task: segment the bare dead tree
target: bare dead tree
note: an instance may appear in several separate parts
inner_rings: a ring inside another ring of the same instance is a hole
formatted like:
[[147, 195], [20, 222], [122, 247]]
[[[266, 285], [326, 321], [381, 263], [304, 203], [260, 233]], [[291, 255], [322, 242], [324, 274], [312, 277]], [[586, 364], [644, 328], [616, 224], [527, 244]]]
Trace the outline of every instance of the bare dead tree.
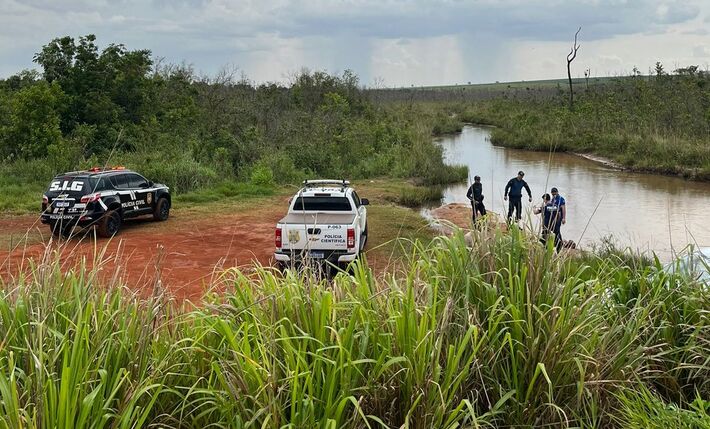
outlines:
[[576, 58], [577, 52], [580, 47], [577, 42], [578, 35], [581, 30], [581, 25], [576, 32], [574, 36], [574, 40], [573, 45], [570, 51], [567, 56], [567, 69], [569, 85], [570, 90], [569, 99], [569, 107], [571, 111], [573, 108], [573, 88], [571, 74], [571, 68], [570, 68], [572, 61]]

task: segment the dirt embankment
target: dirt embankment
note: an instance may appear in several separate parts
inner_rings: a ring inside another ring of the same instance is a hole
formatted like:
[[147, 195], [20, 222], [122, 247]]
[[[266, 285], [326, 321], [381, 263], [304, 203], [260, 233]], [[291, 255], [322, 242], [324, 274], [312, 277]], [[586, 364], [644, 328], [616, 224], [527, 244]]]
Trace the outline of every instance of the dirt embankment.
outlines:
[[258, 210], [250, 214], [241, 213], [204, 218], [198, 215], [173, 214], [167, 222], [160, 223], [139, 219], [125, 222], [122, 231], [111, 240], [96, 238], [90, 233], [77, 235], [68, 240], [50, 240], [49, 228], [36, 222], [36, 217], [25, 216], [0, 219], [0, 231], [5, 238], [4, 250], [0, 252], [0, 275], [6, 279], [26, 273], [29, 265], [44, 260], [60, 261], [64, 270], [77, 266], [84, 260], [89, 267], [98, 266], [100, 276], [107, 278], [119, 278], [139, 293], [149, 293], [158, 280], [176, 299], [198, 299], [204, 293], [205, 287], [223, 268], [251, 265], [255, 262], [266, 265], [270, 263], [273, 250], [273, 227], [281, 215], [274, 210]]

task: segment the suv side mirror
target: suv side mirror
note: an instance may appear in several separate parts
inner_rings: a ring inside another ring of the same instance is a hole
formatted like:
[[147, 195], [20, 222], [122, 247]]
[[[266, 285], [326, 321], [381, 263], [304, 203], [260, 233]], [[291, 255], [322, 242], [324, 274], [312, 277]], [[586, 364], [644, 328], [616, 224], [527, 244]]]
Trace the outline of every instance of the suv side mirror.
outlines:
[[153, 182], [151, 181], [147, 181], [149, 182], [143, 182], [140, 186], [140, 188], [144, 188], [143, 189], [152, 187], [153, 186]]
[[362, 198], [361, 201], [361, 205], [365, 206], [369, 205], [369, 200], [366, 198]]

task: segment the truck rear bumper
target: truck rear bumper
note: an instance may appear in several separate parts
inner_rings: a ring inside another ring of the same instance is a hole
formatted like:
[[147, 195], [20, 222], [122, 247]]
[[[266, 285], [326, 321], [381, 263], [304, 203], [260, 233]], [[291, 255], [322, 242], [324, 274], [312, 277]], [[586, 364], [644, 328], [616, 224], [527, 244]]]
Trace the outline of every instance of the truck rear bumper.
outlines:
[[83, 227], [92, 226], [102, 216], [91, 213], [93, 214], [75, 215], [62, 215], [53, 217], [48, 214], [41, 214], [41, 224], [60, 224], [67, 227], [72, 227], [76, 225]]
[[348, 263], [353, 261], [357, 258], [358, 254], [356, 253], [352, 253], [354, 254], [346, 254], [339, 256], [338, 261], [339, 262], [344, 263]]
[[[358, 257], [358, 253], [340, 253], [332, 252], [330, 255], [322, 259], [310, 258], [311, 261], [321, 260], [324, 261], [328, 261], [332, 263], [349, 263], [353, 261]], [[293, 262], [297, 263], [301, 262], [305, 259], [301, 252], [280, 252], [278, 251], [274, 253], [274, 258], [277, 262], [284, 263], [289, 263]]]

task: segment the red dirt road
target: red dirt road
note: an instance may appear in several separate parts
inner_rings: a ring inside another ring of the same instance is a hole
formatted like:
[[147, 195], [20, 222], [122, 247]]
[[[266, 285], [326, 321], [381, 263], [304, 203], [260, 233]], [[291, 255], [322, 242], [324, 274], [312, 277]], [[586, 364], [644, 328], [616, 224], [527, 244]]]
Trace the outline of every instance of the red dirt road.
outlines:
[[[119, 234], [111, 240], [99, 238], [95, 240], [92, 234], [81, 234], [68, 240], [50, 241], [48, 226], [36, 223], [36, 217], [25, 216], [0, 219], [0, 233], [5, 237], [12, 235], [14, 239], [3, 245], [3, 249], [14, 249], [0, 251], [0, 275], [6, 278], [24, 273], [31, 260], [37, 262], [54, 252], [58, 253], [64, 269], [74, 267], [84, 258], [89, 266], [94, 266], [99, 254], [104, 256], [99, 263], [100, 275], [105, 278], [120, 277], [131, 289], [144, 293], [151, 291], [159, 277], [163, 288], [179, 300], [199, 300], [213, 276], [224, 268], [251, 265], [256, 261], [265, 265], [270, 263], [273, 250], [273, 227], [281, 215], [275, 211], [257, 210], [252, 214], [239, 213], [203, 218], [196, 214], [184, 215], [173, 213], [167, 222], [159, 223], [140, 219], [125, 222]], [[20, 239], [27, 231], [30, 239], [24, 240]]]
[[[68, 240], [52, 240], [48, 226], [39, 223], [36, 216], [16, 216], [0, 217], [0, 276], [4, 280], [27, 274], [30, 263], [60, 261], [63, 271], [75, 268], [84, 261], [88, 267], [97, 267], [102, 284], [111, 285], [119, 280], [138, 294], [149, 295], [159, 279], [164, 291], [179, 301], [187, 300], [198, 302], [208, 287], [214, 285], [216, 277], [227, 268], [234, 267], [249, 269], [255, 262], [269, 266], [272, 262], [274, 227], [283, 214], [281, 208], [287, 206], [288, 196], [276, 196], [231, 206], [210, 205], [209, 209], [189, 208], [173, 211], [167, 222], [155, 222], [149, 218], [126, 221], [117, 236], [110, 240], [94, 237], [93, 233], [80, 234]], [[378, 273], [391, 272], [396, 265], [392, 254], [397, 245], [388, 243], [396, 236], [372, 236], [368, 246], [368, 264]], [[435, 210], [434, 217], [450, 220], [462, 226], [466, 225], [469, 214], [466, 207], [451, 206]]]

